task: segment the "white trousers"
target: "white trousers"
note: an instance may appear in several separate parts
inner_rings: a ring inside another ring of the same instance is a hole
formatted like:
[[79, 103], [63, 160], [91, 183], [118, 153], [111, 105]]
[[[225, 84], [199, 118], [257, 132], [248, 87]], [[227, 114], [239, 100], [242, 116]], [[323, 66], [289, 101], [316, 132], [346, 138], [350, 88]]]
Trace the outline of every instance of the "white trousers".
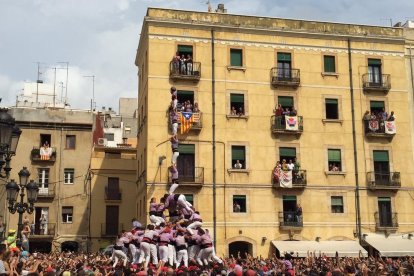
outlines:
[[195, 259], [197, 256], [200, 250], [200, 247], [197, 245], [193, 245], [189, 247], [188, 248], [188, 255], [190, 260], [195, 260]]
[[173, 123], [172, 126], [172, 134], [175, 135], [177, 134], [178, 128], [178, 123]]
[[125, 268], [127, 261], [127, 257], [125, 253], [121, 250], [113, 250], [112, 259], [114, 262], [113, 267], [116, 267], [117, 264], [120, 258], [121, 259], [123, 260], [123, 265]]
[[159, 226], [161, 223], [165, 223], [165, 219], [161, 217], [153, 215], [151, 215], [150, 218], [151, 223], [157, 225], [155, 226]]
[[156, 265], [158, 264], [157, 245], [153, 244], [150, 244], [150, 253], [152, 261], [153, 264]]
[[203, 223], [199, 221], [195, 221], [193, 222], [189, 225], [187, 227], [187, 231], [192, 235], [194, 235], [194, 231], [192, 230], [199, 228], [197, 227], [202, 227]]
[[196, 259], [199, 265], [208, 265], [208, 260], [211, 259], [219, 263], [222, 263], [222, 260], [215, 255], [214, 249], [213, 247], [209, 247], [207, 248], [201, 249], [197, 256], [197, 259]]
[[179, 152], [177, 151], [175, 152], [173, 152], [172, 159], [172, 164], [176, 164], [178, 156], [179, 156]]
[[129, 248], [131, 255], [131, 259], [133, 263], [136, 263], [138, 256], [139, 258], [139, 253], [136, 251], [139, 251], [135, 245], [136, 244], [131, 243], [129, 244]]
[[169, 244], [168, 247], [168, 261], [171, 267], [175, 263], [177, 263], [176, 256], [176, 251], [174, 246]]
[[149, 267], [148, 266], [150, 259], [150, 244], [146, 242], [141, 242], [140, 247], [140, 255], [138, 261], [139, 265], [140, 264], [144, 261], [145, 258], [145, 267]]
[[181, 207], [187, 210], [188, 212], [193, 213], [193, 211], [191, 207], [192, 207], [191, 203], [188, 202], [183, 194], [180, 194], [177, 200], [177, 204]]
[[179, 184], [173, 183], [175, 184], [172, 184], [169, 190], [169, 194], [173, 194], [176, 189], [178, 188]]
[[160, 261], [161, 261], [165, 264], [168, 260], [168, 245], [164, 246], [159, 246], [158, 248]]
[[177, 252], [177, 257], [176, 268], [178, 268], [180, 266], [181, 262], [184, 262], [184, 266], [187, 267], [188, 267], [188, 253], [186, 249], [183, 249]]

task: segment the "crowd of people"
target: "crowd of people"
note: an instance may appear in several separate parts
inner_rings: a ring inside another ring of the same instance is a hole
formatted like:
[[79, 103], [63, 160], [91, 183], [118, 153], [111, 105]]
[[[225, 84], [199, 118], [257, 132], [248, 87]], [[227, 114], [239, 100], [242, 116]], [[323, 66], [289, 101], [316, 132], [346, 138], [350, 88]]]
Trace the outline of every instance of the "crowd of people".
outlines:
[[395, 121], [395, 116], [393, 111], [389, 114], [386, 112], [384, 108], [380, 111], [366, 111], [363, 117], [363, 119], [365, 122], [365, 129], [366, 131], [375, 132], [379, 132], [383, 133], [385, 130], [385, 122], [391, 122]]
[[275, 166], [273, 170], [273, 179], [274, 183], [279, 183], [281, 177], [282, 171], [292, 171], [292, 176], [293, 180], [301, 179], [304, 177], [300, 171], [300, 166], [301, 168], [300, 162], [295, 158], [293, 158], [293, 162], [291, 158], [287, 163], [286, 159], [282, 159], [282, 161], [277, 161]]
[[193, 60], [191, 55], [190, 54], [184, 55], [186, 54], [180, 54], [178, 51], [173, 57], [172, 61], [173, 69], [172, 67], [173, 71], [174, 74], [187, 75], [194, 75], [193, 67]]

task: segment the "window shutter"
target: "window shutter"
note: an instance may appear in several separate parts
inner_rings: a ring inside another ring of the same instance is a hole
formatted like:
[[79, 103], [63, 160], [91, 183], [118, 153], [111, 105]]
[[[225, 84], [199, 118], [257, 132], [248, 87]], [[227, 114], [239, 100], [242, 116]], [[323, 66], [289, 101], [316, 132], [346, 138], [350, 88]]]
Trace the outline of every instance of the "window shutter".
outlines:
[[374, 151], [373, 153], [374, 163], [375, 161], [380, 162], [389, 162], [389, 160], [388, 151]]
[[178, 52], [182, 54], [192, 54], [193, 50], [193, 46], [189, 45], [178, 45]]
[[296, 157], [296, 148], [279, 148], [279, 155], [282, 156], [292, 157]]
[[195, 152], [195, 145], [191, 144], [179, 144], [178, 150], [181, 155], [181, 153], [184, 154], [194, 154]]
[[324, 72], [333, 73], [335, 73], [335, 56], [324, 56]]
[[72, 214], [73, 212], [73, 208], [71, 207], [62, 207], [62, 214]]
[[338, 99], [325, 99], [325, 103], [328, 104], [338, 104]]
[[283, 201], [296, 201], [296, 196], [294, 196], [284, 195], [283, 197]]
[[391, 199], [388, 197], [379, 197], [378, 200], [380, 202], [391, 202]]
[[230, 52], [230, 65], [233, 66], [243, 66], [242, 57], [242, 50], [240, 49], [231, 49]]
[[279, 104], [283, 107], [290, 107], [294, 106], [294, 102], [293, 97], [283, 96], [279, 96], [278, 99], [278, 104]]
[[383, 108], [385, 107], [385, 103], [382, 101], [370, 101], [370, 107], [373, 108]]
[[245, 160], [245, 147], [243, 146], [232, 146], [232, 160]]
[[329, 149], [328, 152], [328, 160], [331, 161], [337, 162], [341, 162], [341, 151], [336, 149]]
[[337, 205], [342, 206], [343, 204], [343, 198], [339, 196], [335, 196], [331, 197], [331, 204], [335, 206], [339, 206]]
[[177, 94], [178, 98], [180, 96], [192, 96], [194, 95], [194, 91], [181, 90], [177, 90]]
[[286, 61], [290, 62], [291, 60], [291, 54], [289, 53], [277, 53], [277, 60], [278, 62], [282, 61]]
[[233, 200], [245, 200], [246, 198], [246, 196], [244, 195], [234, 195], [233, 198]]
[[371, 65], [381, 65], [381, 59], [368, 59], [368, 63], [369, 67]]
[[242, 94], [231, 94], [231, 103], [244, 103], [244, 95]]

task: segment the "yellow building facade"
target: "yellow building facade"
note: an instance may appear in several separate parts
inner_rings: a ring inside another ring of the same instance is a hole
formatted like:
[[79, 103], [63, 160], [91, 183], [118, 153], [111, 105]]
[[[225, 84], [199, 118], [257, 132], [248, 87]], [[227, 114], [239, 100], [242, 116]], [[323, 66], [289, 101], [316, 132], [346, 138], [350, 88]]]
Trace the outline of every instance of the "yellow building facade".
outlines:
[[[149, 8], [144, 20], [135, 62], [139, 69], [138, 114], [138, 218], [146, 222], [150, 197], [160, 198], [169, 189], [169, 170], [172, 154], [169, 142], [159, 145], [171, 136], [168, 108], [171, 101], [170, 87], [175, 86], [178, 92], [178, 102], [197, 102], [200, 112], [188, 133], [178, 135], [180, 143], [177, 165], [180, 175], [180, 186], [177, 191], [186, 195], [203, 217], [204, 225], [214, 233], [218, 256], [234, 254], [238, 251], [265, 256], [276, 250], [271, 241], [335, 241], [356, 240], [372, 234], [388, 235], [413, 232], [414, 226], [413, 201], [411, 195], [413, 188], [412, 118], [410, 112], [403, 29], [393, 28], [211, 13]], [[300, 162], [300, 168], [287, 173], [288, 184], [273, 179], [273, 171], [277, 161]], [[183, 67], [172, 58], [176, 56], [192, 57], [192, 68]], [[290, 112], [285, 114], [275, 110], [279, 104]], [[298, 216], [298, 204], [302, 207], [303, 214]], [[242, 168], [235, 168], [238, 159]], [[369, 117], [363, 117], [367, 110]]]

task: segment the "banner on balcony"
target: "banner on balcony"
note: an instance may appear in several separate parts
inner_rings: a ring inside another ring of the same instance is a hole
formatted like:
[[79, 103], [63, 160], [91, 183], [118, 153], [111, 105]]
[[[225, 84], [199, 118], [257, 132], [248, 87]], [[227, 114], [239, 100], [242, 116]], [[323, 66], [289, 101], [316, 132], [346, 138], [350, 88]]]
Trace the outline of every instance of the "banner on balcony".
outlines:
[[369, 120], [368, 126], [370, 130], [374, 132], [378, 130], [379, 128], [379, 122], [376, 120]]
[[395, 121], [385, 121], [385, 133], [388, 134], [396, 134], [396, 128]]
[[296, 116], [285, 116], [286, 127], [286, 131], [287, 130], [297, 131], [299, 129], [298, 122], [298, 117]]
[[280, 177], [280, 187], [287, 188], [292, 188], [292, 171], [287, 171], [281, 170]]

